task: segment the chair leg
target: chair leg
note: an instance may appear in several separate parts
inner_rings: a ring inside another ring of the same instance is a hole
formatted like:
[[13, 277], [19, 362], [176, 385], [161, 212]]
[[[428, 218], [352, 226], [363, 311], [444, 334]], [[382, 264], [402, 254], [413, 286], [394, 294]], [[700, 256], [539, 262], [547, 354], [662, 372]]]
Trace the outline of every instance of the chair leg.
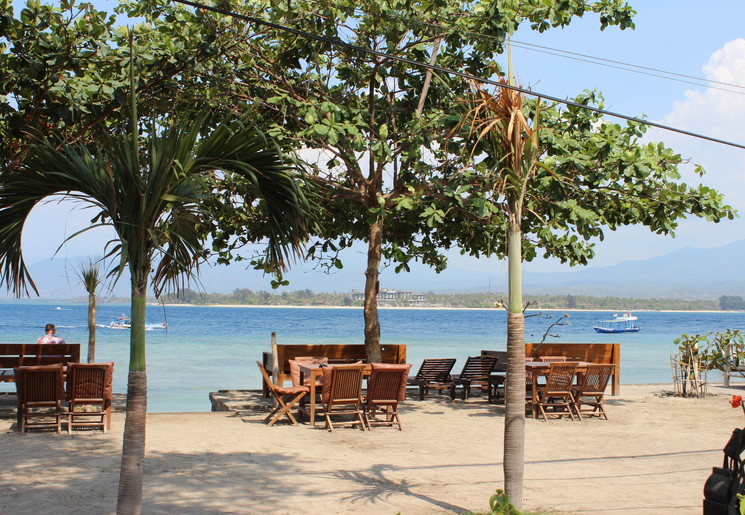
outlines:
[[277, 395], [276, 398], [278, 402], [278, 406], [263, 420], [271, 427], [283, 414], [289, 418], [293, 425], [299, 424], [290, 411], [295, 404], [305, 396], [306, 392], [301, 392], [291, 399], [289, 403], [286, 403], [282, 396]]

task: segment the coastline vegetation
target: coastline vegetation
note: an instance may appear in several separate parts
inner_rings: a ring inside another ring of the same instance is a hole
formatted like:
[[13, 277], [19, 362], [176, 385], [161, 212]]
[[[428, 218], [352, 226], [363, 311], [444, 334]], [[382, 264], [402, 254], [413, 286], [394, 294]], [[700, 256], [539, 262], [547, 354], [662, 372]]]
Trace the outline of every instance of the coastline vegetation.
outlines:
[[[179, 297], [164, 295], [161, 300], [168, 304], [269, 306], [317, 306], [362, 307], [362, 301], [353, 300], [348, 292], [317, 292], [307, 289], [292, 291], [274, 292], [245, 289], [236, 289], [231, 293], [202, 293], [189, 289], [185, 289], [180, 292]], [[538, 295], [524, 295], [530, 309], [604, 310], [661, 310], [706, 311], [727, 310], [728, 302], [703, 299], [596, 297], [584, 295], [561, 295], [542, 294]], [[413, 303], [401, 301], [380, 301], [381, 307], [421, 307], [474, 308], [479, 309], [494, 308], [496, 303], [504, 301], [506, 294], [502, 292], [438, 293], [428, 292], [425, 302]], [[107, 299], [107, 303], [114, 303], [116, 299]]]

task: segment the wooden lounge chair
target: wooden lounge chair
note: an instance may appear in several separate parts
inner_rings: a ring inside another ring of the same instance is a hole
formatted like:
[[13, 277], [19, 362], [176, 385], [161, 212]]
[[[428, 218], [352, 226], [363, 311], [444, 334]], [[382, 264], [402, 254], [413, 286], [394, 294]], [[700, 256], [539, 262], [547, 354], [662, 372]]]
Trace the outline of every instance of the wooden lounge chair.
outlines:
[[[613, 372], [614, 365], [592, 364], [587, 366], [587, 370], [578, 387], [572, 389], [575, 405], [575, 410], [581, 420], [583, 414], [590, 416], [597, 415], [607, 420], [607, 416], [604, 409], [604, 393], [608, 382]], [[582, 406], [587, 406], [591, 409], [583, 409]]]
[[[412, 364], [393, 364], [371, 363], [371, 374], [368, 380], [367, 393], [363, 400], [364, 417], [369, 430], [374, 425], [378, 426], [383, 425], [397, 426], [400, 431], [402, 428], [397, 410], [399, 402], [405, 400], [407, 378]], [[379, 409], [385, 417], [385, 420], [379, 420], [375, 417]]]
[[256, 361], [265, 382], [268, 387], [271, 394], [276, 400], [277, 404], [274, 408], [264, 420], [265, 423], [271, 426], [283, 415], [287, 417], [293, 425], [298, 425], [297, 421], [290, 412], [293, 406], [301, 400], [308, 392], [309, 388], [305, 386], [282, 387], [274, 384], [271, 379], [262, 363], [258, 361]]
[[416, 375], [407, 379], [407, 385], [418, 386], [420, 400], [424, 400], [425, 394], [429, 393], [429, 389], [450, 389], [452, 385], [452, 379], [450, 373], [457, 359], [444, 358], [446, 359], [424, 359]]
[[546, 408], [550, 406], [553, 410], [552, 413], [558, 415], [559, 418], [567, 413], [573, 421], [575, 405], [571, 389], [576, 371], [577, 364], [570, 362], [555, 362], [551, 363], [547, 380], [546, 385], [538, 388], [538, 408], [544, 420], [547, 420]]
[[359, 424], [362, 431], [366, 428], [362, 410], [362, 387], [364, 364], [339, 364], [326, 367], [323, 372], [323, 387], [322, 394], [323, 410], [326, 421], [325, 428], [332, 432], [334, 427], [331, 417], [342, 416], [351, 416], [352, 420], [341, 422], [352, 426]]
[[463, 369], [459, 375], [453, 376], [451, 386], [451, 399], [455, 399], [456, 389], [460, 385], [462, 388], [461, 397], [465, 401], [470, 394], [471, 387], [477, 387], [484, 391], [490, 391], [490, 376], [498, 359], [494, 356], [484, 355], [468, 357]]
[[496, 359], [489, 381], [489, 402], [499, 399], [501, 390], [503, 397], [504, 391], [504, 385], [506, 378], [508, 359], [507, 351], [489, 351], [489, 355], [494, 356]]
[[60, 363], [55, 365], [23, 366], [14, 368], [16, 382], [18, 405], [18, 416], [21, 433], [26, 433], [28, 428], [55, 428], [57, 433], [61, 433], [61, 423], [63, 415], [62, 403], [65, 398], [65, 394], [63, 378], [63, 367]]
[[99, 364], [83, 363], [72, 363], [68, 365], [67, 376], [67, 390], [66, 394], [69, 406], [67, 415], [68, 433], [75, 427], [97, 427], [106, 433], [111, 426], [111, 417], [113, 362]]

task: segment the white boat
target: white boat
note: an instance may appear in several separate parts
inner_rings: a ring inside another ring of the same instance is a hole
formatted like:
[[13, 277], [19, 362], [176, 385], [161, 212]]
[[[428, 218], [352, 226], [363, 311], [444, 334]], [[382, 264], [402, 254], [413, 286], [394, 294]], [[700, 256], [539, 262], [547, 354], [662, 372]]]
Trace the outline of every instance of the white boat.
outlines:
[[619, 316], [616, 312], [613, 316], [613, 319], [609, 320], [599, 321], [598, 325], [594, 326], [594, 330], [599, 333], [612, 333], [635, 332], [640, 331], [640, 327], [635, 323], [638, 319], [635, 315], [634, 317], [630, 311]]
[[131, 329], [131, 319], [123, 314], [122, 315], [113, 317], [109, 324], [110, 325], [104, 326], [111, 329]]

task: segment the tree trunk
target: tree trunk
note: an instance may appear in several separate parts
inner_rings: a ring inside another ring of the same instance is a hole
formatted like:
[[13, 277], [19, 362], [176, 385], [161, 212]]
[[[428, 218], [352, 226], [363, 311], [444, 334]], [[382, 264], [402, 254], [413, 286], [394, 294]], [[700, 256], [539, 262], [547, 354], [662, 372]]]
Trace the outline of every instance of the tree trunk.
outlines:
[[87, 359], [88, 363], [95, 363], [96, 329], [96, 303], [95, 292], [89, 294], [88, 313], [88, 322], [89, 338]]
[[377, 296], [379, 288], [379, 269], [381, 260], [382, 244], [382, 225], [379, 221], [370, 226], [367, 262], [364, 305], [364, 329], [366, 356], [369, 363], [381, 361], [380, 327], [377, 302]]
[[525, 363], [524, 318], [522, 305], [521, 252], [521, 234], [519, 224], [511, 222], [508, 237], [508, 314], [507, 341], [508, 367], [505, 384], [505, 416], [503, 469], [505, 485], [504, 489], [513, 505], [519, 510], [522, 505], [524, 465], [525, 431]]
[[118, 495], [117, 515], [138, 515], [141, 509], [146, 435], [147, 389], [147, 379], [145, 363], [145, 353], [146, 287], [136, 288], [133, 284], [131, 303], [130, 365], [129, 369], [126, 414]]

